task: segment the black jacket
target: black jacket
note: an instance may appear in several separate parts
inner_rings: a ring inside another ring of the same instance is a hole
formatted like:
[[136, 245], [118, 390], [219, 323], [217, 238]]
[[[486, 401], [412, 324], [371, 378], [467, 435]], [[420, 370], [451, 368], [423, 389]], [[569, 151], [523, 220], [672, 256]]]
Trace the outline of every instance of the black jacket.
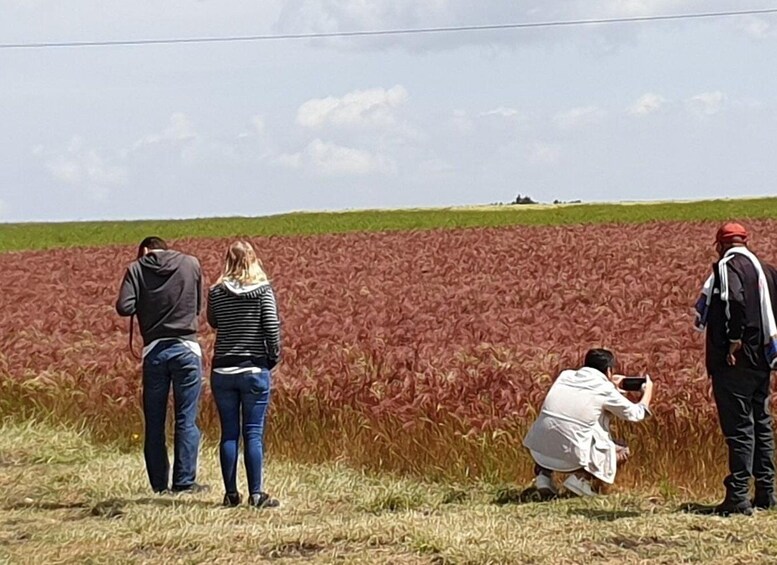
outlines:
[[[750, 260], [743, 256], [737, 255], [727, 261], [729, 289], [729, 315], [726, 314], [726, 305], [720, 298], [720, 285], [718, 273], [718, 263], [713, 264], [713, 268], [716, 275], [712, 298], [709, 308], [706, 337], [706, 367], [709, 374], [728, 368], [727, 357], [730, 341], [742, 339], [742, 347], [736, 355], [736, 367], [740, 367], [768, 372], [769, 368], [764, 349], [764, 331], [762, 325], [757, 271]], [[773, 310], [777, 309], [777, 271], [767, 263], [761, 262], [769, 284]]]
[[162, 338], [175, 338], [195, 340], [198, 327], [198, 319], [201, 309], [201, 269], [197, 258], [175, 251], [165, 250], [152, 252], [132, 263], [128, 268], [124, 276], [116, 304], [116, 310], [122, 317], [137, 314], [141, 333], [145, 345]]

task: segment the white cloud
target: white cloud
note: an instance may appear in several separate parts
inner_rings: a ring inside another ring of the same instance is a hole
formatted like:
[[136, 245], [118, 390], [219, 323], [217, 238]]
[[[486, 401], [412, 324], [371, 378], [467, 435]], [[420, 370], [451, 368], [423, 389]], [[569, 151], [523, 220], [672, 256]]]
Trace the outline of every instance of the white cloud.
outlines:
[[[137, 140], [130, 149], [121, 152], [122, 157], [131, 158], [144, 153], [147, 157], [156, 154], [164, 155], [167, 160], [173, 155], [177, 155], [182, 163], [192, 166], [203, 166], [204, 164], [219, 165], [239, 163], [241, 159], [239, 148], [245, 148], [245, 141], [236, 144], [235, 140], [257, 139], [263, 137], [264, 122], [261, 117], [255, 116], [250, 119], [250, 129], [233, 135], [216, 136], [200, 132], [188, 115], [181, 112], [177, 112], [172, 114], [166, 127], [159, 132], [148, 134]], [[265, 147], [265, 152], [253, 155], [263, 157], [267, 151]]]
[[99, 200], [107, 198], [112, 189], [128, 184], [128, 172], [125, 167], [108, 163], [95, 149], [86, 149], [80, 137], [75, 136], [71, 140], [66, 151], [58, 153], [47, 153], [43, 147], [36, 147], [33, 153], [46, 158], [45, 166], [54, 179], [65, 184], [83, 189], [92, 197]]
[[749, 17], [740, 22], [740, 29], [744, 31], [749, 36], [756, 39], [762, 39], [771, 35], [773, 28], [771, 23], [765, 19], [760, 17]]
[[[608, 0], [603, 7], [607, 16], [612, 17], [634, 17], [663, 14], [675, 13], [694, 10], [690, 4], [694, 4], [694, 1], [682, 0]], [[570, 4], [577, 4], [578, 11], [590, 6], [590, 0], [578, 0], [575, 2], [570, 2]], [[697, 6], [701, 7], [703, 0], [696, 0]]]
[[635, 102], [628, 110], [630, 114], [638, 116], [644, 116], [655, 112], [661, 109], [668, 101], [660, 95], [653, 93], [646, 93], [638, 99]]
[[171, 114], [169, 125], [161, 132], [146, 135], [135, 143], [135, 149], [144, 145], [151, 145], [163, 142], [182, 143], [193, 139], [197, 137], [197, 133], [193, 123], [186, 114], [179, 112]]
[[584, 107], [577, 107], [557, 114], [553, 119], [557, 126], [561, 129], [566, 130], [595, 124], [601, 121], [606, 114], [605, 111], [595, 106], [588, 106]]
[[496, 116], [506, 118], [514, 118], [519, 116], [520, 114], [517, 109], [501, 106], [492, 110], [480, 113], [480, 116], [483, 117]]
[[265, 132], [265, 122], [262, 116], [256, 115], [252, 117], [251, 122], [256, 133], [261, 134]]
[[712, 116], [721, 112], [727, 103], [727, 96], [720, 91], [702, 93], [692, 97], [686, 101], [687, 105], [691, 112], [700, 117]]
[[301, 168], [303, 164], [302, 155], [301, 153], [295, 153], [291, 154], [285, 153], [278, 156], [274, 161], [277, 164], [283, 167], [291, 169], [297, 169]]
[[4, 218], [8, 211], [8, 206], [1, 198], [0, 201], [0, 218]]
[[526, 155], [530, 163], [542, 165], [546, 165], [555, 164], [559, 162], [561, 154], [560, 148], [556, 145], [538, 142], [535, 142], [529, 146]]
[[465, 134], [470, 133], [474, 128], [474, 123], [465, 110], [454, 110], [449, 122], [453, 128], [460, 133]]
[[450, 163], [442, 159], [436, 158], [425, 160], [419, 163], [418, 168], [419, 173], [426, 176], [438, 176], [452, 173], [456, 170]]
[[321, 128], [327, 125], [353, 127], [371, 127], [384, 128], [396, 125], [398, 121], [395, 111], [407, 101], [408, 94], [404, 87], [399, 84], [390, 89], [376, 88], [365, 90], [357, 90], [350, 92], [339, 98], [335, 97], [329, 97], [321, 99], [311, 99], [301, 105], [297, 112], [297, 123], [305, 127], [316, 129]]
[[[536, 0], [476, 2], [468, 0], [285, 0], [276, 25], [280, 32], [321, 32], [455, 26], [520, 22], [567, 21], [580, 19], [632, 17], [701, 11], [709, 11], [709, 0], [610, 0], [594, 2], [590, 0], [568, 0], [560, 1]], [[376, 49], [398, 47], [412, 51], [428, 49], [453, 49], [472, 44], [493, 46], [557, 41], [560, 35], [550, 30], [539, 34], [529, 33], [473, 33], [404, 35], [353, 39], [344, 38], [316, 43], [340, 49]], [[623, 26], [595, 26], [576, 36], [584, 41], [624, 43], [633, 41], [634, 31]], [[695, 25], [692, 22], [675, 22], [675, 27]], [[565, 37], [574, 32], [564, 32]], [[673, 24], [666, 22], [665, 28]]]
[[342, 146], [315, 138], [301, 153], [285, 154], [280, 155], [275, 161], [278, 165], [292, 169], [304, 168], [314, 175], [323, 177], [365, 175], [372, 174], [395, 174], [397, 167], [393, 159], [383, 155], [365, 150]]
[[250, 120], [250, 128], [239, 133], [236, 138], [240, 139], [262, 137], [266, 131], [266, 126], [264, 118], [259, 115], [255, 115]]
[[46, 167], [55, 179], [68, 184], [76, 185], [82, 181], [82, 168], [79, 162], [64, 155], [60, 155], [53, 158], [46, 163]]

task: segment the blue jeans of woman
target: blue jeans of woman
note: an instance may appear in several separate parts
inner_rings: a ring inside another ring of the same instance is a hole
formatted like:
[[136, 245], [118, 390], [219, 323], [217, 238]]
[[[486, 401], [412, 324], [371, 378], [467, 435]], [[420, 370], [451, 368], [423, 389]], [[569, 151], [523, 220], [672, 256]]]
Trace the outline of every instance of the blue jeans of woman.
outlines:
[[239, 441], [242, 432], [244, 447], [244, 459], [247, 477], [249, 494], [258, 494], [262, 492], [263, 441], [265, 417], [270, 398], [271, 371], [263, 368], [259, 373], [244, 372], [236, 374], [221, 374], [214, 372], [211, 378], [211, 387], [218, 411], [221, 425], [220, 458], [222, 474], [226, 493], [237, 493], [237, 469]]

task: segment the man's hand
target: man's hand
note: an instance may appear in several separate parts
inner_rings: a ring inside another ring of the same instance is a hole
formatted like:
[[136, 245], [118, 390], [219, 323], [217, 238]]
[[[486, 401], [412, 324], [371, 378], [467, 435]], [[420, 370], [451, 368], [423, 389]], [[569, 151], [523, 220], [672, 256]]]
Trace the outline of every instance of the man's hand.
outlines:
[[616, 388], [620, 389], [620, 387], [621, 383], [626, 376], [624, 375], [613, 375], [611, 379], [611, 380], [616, 387]]
[[648, 374], [645, 374], [645, 383], [642, 387], [642, 396], [640, 400], [640, 404], [642, 404], [646, 407], [649, 407], [653, 394], [654, 383]]
[[736, 353], [741, 350], [742, 346], [742, 340], [734, 340], [729, 342], [729, 351], [727, 357], [727, 361], [729, 366], [735, 366], [736, 362]]

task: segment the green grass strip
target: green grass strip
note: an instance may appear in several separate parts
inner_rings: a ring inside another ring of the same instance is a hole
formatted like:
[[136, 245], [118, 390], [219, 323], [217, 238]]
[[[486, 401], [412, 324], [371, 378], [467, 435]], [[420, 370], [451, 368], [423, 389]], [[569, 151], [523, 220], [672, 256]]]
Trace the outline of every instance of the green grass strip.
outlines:
[[444, 228], [493, 227], [516, 225], [563, 225], [609, 223], [640, 223], [654, 221], [714, 221], [777, 218], [777, 198], [624, 204], [601, 204], [475, 207], [467, 208], [351, 211], [347, 212], [294, 213], [254, 218], [241, 217], [175, 220], [0, 224], [0, 252], [82, 246], [97, 246], [117, 244], [135, 244], [148, 235], [156, 235], [168, 239], [212, 237], [302, 235], [366, 231], [418, 230]]

